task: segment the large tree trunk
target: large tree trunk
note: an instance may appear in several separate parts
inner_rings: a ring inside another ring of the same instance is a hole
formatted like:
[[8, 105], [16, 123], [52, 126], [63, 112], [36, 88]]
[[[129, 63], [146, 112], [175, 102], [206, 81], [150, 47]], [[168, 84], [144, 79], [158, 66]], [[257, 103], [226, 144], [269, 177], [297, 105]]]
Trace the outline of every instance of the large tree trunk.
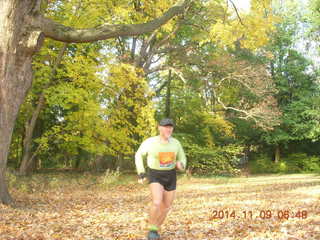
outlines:
[[36, 1], [26, 0], [1, 0], [0, 5], [0, 33], [1, 37], [0, 46], [0, 147], [0, 202], [7, 204], [12, 203], [12, 199], [8, 191], [5, 176], [8, 153], [15, 121], [20, 107], [32, 82], [32, 72], [31, 67], [32, 57], [40, 43], [40, 32], [30, 28], [30, 14], [35, 14], [34, 9]]

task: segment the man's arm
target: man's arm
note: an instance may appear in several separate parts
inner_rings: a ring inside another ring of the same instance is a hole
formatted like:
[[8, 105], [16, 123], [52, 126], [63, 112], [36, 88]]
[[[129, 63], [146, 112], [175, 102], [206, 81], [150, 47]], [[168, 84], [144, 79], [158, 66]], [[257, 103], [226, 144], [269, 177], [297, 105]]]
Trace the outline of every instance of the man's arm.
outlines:
[[179, 147], [177, 155], [177, 163], [176, 165], [178, 170], [182, 171], [186, 169], [186, 157], [183, 149], [179, 141], [178, 143]]
[[147, 156], [147, 152], [146, 141], [144, 141], [140, 146], [137, 151], [135, 155], [135, 162], [137, 173], [139, 177], [139, 179], [144, 179], [145, 175], [145, 170], [143, 161], [146, 156]]

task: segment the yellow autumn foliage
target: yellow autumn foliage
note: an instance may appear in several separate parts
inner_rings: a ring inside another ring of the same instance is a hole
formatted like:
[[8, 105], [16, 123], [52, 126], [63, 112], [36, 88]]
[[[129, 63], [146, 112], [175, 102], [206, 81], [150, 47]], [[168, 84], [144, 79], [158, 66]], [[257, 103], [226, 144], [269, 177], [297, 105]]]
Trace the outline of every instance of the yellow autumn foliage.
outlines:
[[[275, 30], [274, 25], [277, 22], [281, 20], [272, 14], [272, 5], [270, 0], [251, 0], [251, 9], [247, 12], [238, 10], [237, 8], [238, 14], [233, 7], [228, 6], [224, 3], [223, 3], [225, 10], [225, 15], [220, 18], [216, 18], [214, 23], [210, 27], [208, 37], [200, 42], [203, 43], [210, 41], [215, 43], [221, 47], [227, 47], [234, 48], [236, 42], [240, 43], [241, 47], [246, 49], [255, 50], [267, 44], [269, 40], [269, 33]], [[214, 8], [216, 4], [212, 0], [208, 5], [209, 8]]]
[[152, 93], [149, 89], [147, 82], [142, 76], [141, 71], [128, 64], [120, 63], [118, 64], [111, 64], [109, 70], [109, 75], [107, 79], [107, 84], [109, 87], [109, 102], [107, 106], [109, 114], [107, 122], [107, 126], [109, 145], [111, 149], [110, 154], [120, 153], [123, 154], [133, 154], [133, 146], [138, 143], [141, 139], [155, 134], [155, 125], [153, 104], [151, 98]]

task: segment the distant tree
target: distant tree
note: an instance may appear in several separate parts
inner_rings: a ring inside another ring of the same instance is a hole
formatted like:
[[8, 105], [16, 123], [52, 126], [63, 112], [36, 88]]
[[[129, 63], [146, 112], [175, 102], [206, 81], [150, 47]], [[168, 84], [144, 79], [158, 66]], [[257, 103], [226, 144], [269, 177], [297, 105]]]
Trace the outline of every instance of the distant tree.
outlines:
[[320, 122], [317, 116], [320, 112], [320, 109], [318, 104], [320, 95], [319, 88], [317, 82], [317, 75], [311, 61], [306, 59], [302, 54], [298, 53], [296, 49], [296, 40], [298, 35], [298, 31], [302, 20], [297, 9], [288, 7], [282, 12], [292, 12], [283, 17], [284, 21], [277, 26], [277, 31], [273, 36], [273, 40], [270, 49], [274, 57], [270, 64], [270, 70], [278, 92], [275, 96], [277, 100], [279, 107], [282, 112], [281, 125], [272, 131], [267, 132], [264, 136], [266, 141], [274, 146], [274, 154], [276, 163], [280, 160], [280, 156], [281, 148], [291, 141], [308, 139], [316, 141], [319, 137]]

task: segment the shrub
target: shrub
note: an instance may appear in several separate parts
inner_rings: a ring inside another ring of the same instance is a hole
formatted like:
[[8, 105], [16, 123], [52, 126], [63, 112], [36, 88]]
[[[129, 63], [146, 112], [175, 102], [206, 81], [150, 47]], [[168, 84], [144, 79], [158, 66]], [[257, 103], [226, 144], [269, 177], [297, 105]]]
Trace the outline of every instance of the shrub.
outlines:
[[250, 172], [255, 174], [266, 173], [276, 173], [277, 171], [275, 164], [273, 163], [271, 158], [266, 154], [261, 154], [253, 161], [249, 161], [249, 164]]
[[253, 173], [305, 173], [320, 172], [320, 158], [316, 156], [309, 156], [304, 153], [293, 153], [282, 159], [280, 162], [276, 163], [272, 162], [271, 158], [264, 154], [259, 155], [255, 160], [249, 163], [250, 171]]
[[307, 159], [308, 160], [303, 162], [303, 171], [306, 172], [315, 172], [320, 173], [320, 158], [316, 156], [311, 156]]
[[223, 147], [213, 147], [215, 148], [204, 147], [194, 144], [185, 145], [185, 151], [187, 156], [188, 162], [188, 168], [194, 172], [200, 174], [228, 175], [235, 175], [239, 172], [236, 168], [240, 160], [239, 156], [242, 151], [242, 147], [234, 145], [230, 145]]

